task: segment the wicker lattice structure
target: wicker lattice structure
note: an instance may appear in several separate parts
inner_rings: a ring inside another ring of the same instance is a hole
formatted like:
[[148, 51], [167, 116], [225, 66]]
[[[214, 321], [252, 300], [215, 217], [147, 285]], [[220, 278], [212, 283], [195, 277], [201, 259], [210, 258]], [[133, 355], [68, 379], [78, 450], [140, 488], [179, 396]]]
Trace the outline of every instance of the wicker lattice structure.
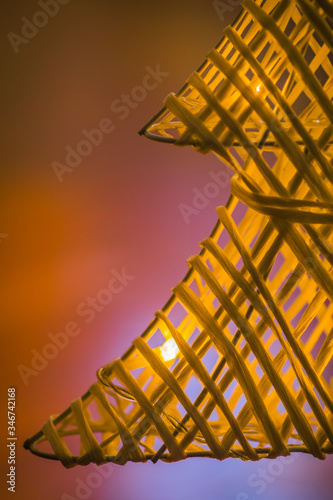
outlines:
[[[333, 385], [332, 380], [333, 326], [333, 235], [333, 164], [332, 160], [333, 108], [332, 46], [333, 4], [328, 0], [289, 0], [256, 2], [245, 0], [240, 14], [232, 27], [228, 27], [221, 42], [178, 94], [167, 96], [163, 110], [140, 132], [153, 139], [183, 145], [189, 144], [205, 153], [212, 151], [235, 171], [231, 184], [231, 196], [226, 207], [217, 208], [219, 220], [210, 237], [203, 241], [201, 254], [188, 260], [190, 269], [183, 281], [174, 288], [171, 298], [143, 333], [121, 359], [114, 360], [98, 371], [98, 380], [61, 415], [49, 419], [40, 431], [24, 445], [37, 455], [60, 460], [67, 467], [94, 463], [158, 460], [176, 461], [192, 456], [254, 460], [288, 454], [294, 451], [307, 452], [320, 459], [333, 452]], [[75, 454], [66, 441], [73, 433], [80, 437], [80, 453]], [[47, 440], [55, 453], [43, 452], [38, 446]]]

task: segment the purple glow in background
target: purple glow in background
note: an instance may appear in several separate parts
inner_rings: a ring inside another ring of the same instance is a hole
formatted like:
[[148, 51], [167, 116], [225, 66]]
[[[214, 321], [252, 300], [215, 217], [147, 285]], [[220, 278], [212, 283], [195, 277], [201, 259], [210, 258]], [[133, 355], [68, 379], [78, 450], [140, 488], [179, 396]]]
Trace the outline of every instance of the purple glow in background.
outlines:
[[[180, 203], [191, 204], [195, 187], [201, 191], [210, 180], [209, 172], [228, 171], [213, 155], [203, 156], [188, 148], [183, 149], [152, 142], [138, 136], [137, 131], [159, 110], [166, 95], [179, 89], [221, 37], [223, 28], [233, 20], [240, 8], [231, 1], [222, 21], [212, 2], [201, 0], [186, 2], [70, 0], [32, 37], [17, 47], [17, 54], [7, 35], [10, 31], [20, 36], [25, 17], [30, 20], [41, 8], [36, 1], [4, 1], [1, 6], [2, 106], [2, 167], [1, 198], [3, 205], [0, 233], [0, 250], [3, 263], [1, 302], [3, 306], [3, 347], [1, 351], [1, 411], [5, 416], [7, 388], [14, 385], [17, 393], [17, 481], [15, 498], [21, 500], [90, 498], [94, 500], [150, 500], [185, 499], [228, 500], [279, 499], [327, 500], [332, 498], [332, 456], [324, 462], [299, 454], [287, 462], [247, 463], [230, 459], [223, 462], [206, 459], [194, 459], [174, 464], [128, 464], [124, 466], [103, 466], [104, 477], [92, 466], [66, 470], [57, 462], [38, 459], [22, 448], [22, 441], [36, 432], [50, 415], [62, 411], [74, 399], [82, 395], [94, 380], [97, 368], [123, 353], [148, 324], [169, 297], [171, 287], [181, 280], [187, 271], [186, 258], [200, 250], [198, 243], [211, 232], [216, 220], [215, 207], [227, 201], [229, 186], [224, 189], [202, 210], [186, 223], [179, 209]], [[83, 138], [82, 129], [93, 130], [104, 118], [110, 118], [114, 127], [81, 163], [59, 181], [51, 165], [55, 161], [64, 163], [67, 146], [75, 147]], [[17, 369], [20, 364], [30, 368], [34, 350], [41, 353], [52, 333], [61, 332], [69, 322], [77, 322], [81, 332], [37, 374], [28, 377], [25, 384]], [[109, 281], [113, 270], [123, 270], [136, 277], [101, 310], [92, 317], [78, 315], [88, 297], [94, 297]], [[121, 120], [120, 113], [111, 110], [111, 104], [141, 84], [150, 66], [168, 74]], [[4, 477], [7, 473], [6, 422], [1, 416], [1, 498], [12, 498], [6, 490]]]

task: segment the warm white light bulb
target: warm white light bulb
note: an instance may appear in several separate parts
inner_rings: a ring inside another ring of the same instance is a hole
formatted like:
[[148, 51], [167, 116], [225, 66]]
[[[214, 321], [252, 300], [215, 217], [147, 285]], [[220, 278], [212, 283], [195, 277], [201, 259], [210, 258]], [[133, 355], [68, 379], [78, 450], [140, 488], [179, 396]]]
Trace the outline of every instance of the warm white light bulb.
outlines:
[[169, 361], [175, 358], [177, 355], [179, 351], [178, 347], [174, 339], [170, 339], [166, 341], [162, 347], [160, 347], [161, 354], [163, 358], [164, 361]]
[[259, 92], [261, 89], [261, 85], [260, 84], [256, 87], [256, 91]]

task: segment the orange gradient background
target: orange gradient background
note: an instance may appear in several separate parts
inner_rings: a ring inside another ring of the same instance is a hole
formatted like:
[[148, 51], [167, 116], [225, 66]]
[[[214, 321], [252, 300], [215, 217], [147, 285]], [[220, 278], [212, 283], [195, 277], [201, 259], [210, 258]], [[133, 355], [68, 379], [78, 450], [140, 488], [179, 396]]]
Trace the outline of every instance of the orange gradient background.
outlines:
[[[152, 142], [138, 135], [137, 131], [159, 110], [166, 94], [179, 89], [221, 37], [223, 28], [238, 14], [239, 6], [230, 7], [221, 21], [213, 1], [195, 0], [185, 2], [74, 0], [60, 6], [58, 14], [49, 20], [27, 44], [21, 44], [16, 54], [7, 36], [9, 32], [21, 34], [24, 16], [31, 20], [40, 7], [36, 0], [3, 1], [0, 8], [2, 69], [1, 198], [0, 252], [2, 265], [1, 434], [1, 498], [14, 498], [7, 491], [6, 405], [7, 387], [16, 387], [17, 477], [15, 498], [29, 500], [78, 498], [75, 491], [79, 478], [84, 482], [95, 469], [90, 466], [65, 470], [59, 463], [34, 457], [22, 447], [23, 441], [39, 430], [49, 415], [61, 412], [74, 399], [83, 394], [94, 380], [97, 368], [123, 353], [145, 328], [170, 295], [170, 290], [187, 272], [186, 258], [199, 251], [199, 242], [211, 232], [216, 220], [215, 208], [228, 200], [228, 186], [187, 224], [178, 208], [181, 203], [192, 204], [193, 188], [202, 189], [210, 181], [209, 172], [228, 171], [213, 155], [203, 156], [188, 148], [183, 149]], [[109, 476], [86, 497], [95, 500], [145, 500], [190, 499], [223, 500], [281, 499], [326, 500], [332, 497], [332, 456], [322, 463], [309, 456], [298, 456], [290, 463], [272, 471], [261, 487], [256, 482], [261, 469], [267, 470], [270, 462], [248, 463], [230, 459], [221, 463], [214, 460], [194, 459], [175, 464], [128, 464], [124, 467], [109, 465]], [[111, 119], [116, 128], [70, 173], [65, 173], [60, 183], [51, 165], [55, 161], [65, 163], [66, 146], [75, 147], [82, 138], [82, 129], [94, 129], [103, 118]], [[40, 352], [49, 341], [47, 334], [61, 332], [69, 321], [76, 321], [82, 331], [36, 376], [30, 376], [24, 382], [18, 371], [19, 364], [30, 368], [34, 349]], [[123, 270], [135, 277], [89, 324], [76, 313], [78, 305], [105, 287], [113, 270]], [[111, 103], [141, 84], [148, 67], [158, 66], [169, 75], [134, 108], [124, 120], [110, 109]]]

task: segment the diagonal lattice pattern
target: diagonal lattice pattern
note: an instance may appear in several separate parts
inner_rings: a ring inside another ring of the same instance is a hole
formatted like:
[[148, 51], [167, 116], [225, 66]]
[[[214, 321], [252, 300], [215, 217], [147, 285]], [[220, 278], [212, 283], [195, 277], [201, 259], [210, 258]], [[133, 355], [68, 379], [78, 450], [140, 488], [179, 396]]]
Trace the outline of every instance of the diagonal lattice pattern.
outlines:
[[[244, 0], [242, 12], [231, 28], [227, 28], [221, 42], [178, 94], [166, 97], [165, 108], [140, 132], [151, 138], [180, 145], [190, 144], [203, 153], [212, 151], [235, 171], [231, 184], [231, 196], [226, 207], [218, 207], [218, 221], [211, 235], [201, 243], [202, 253], [189, 259], [189, 271], [182, 282], [175, 287], [169, 301], [121, 359], [115, 359], [98, 371], [98, 379], [83, 397], [76, 400], [59, 416], [50, 418], [39, 433], [25, 443], [37, 455], [59, 459], [67, 467], [94, 463], [157, 460], [177, 461], [192, 456], [205, 456], [219, 458], [236, 457], [249, 460], [286, 455], [293, 451], [307, 452], [321, 459], [333, 451], [333, 385], [332, 380], [333, 318], [333, 200], [332, 135], [333, 131], [332, 22], [332, 3], [327, 0], [263, 1]], [[43, 447], [48, 444], [53, 452]]]

